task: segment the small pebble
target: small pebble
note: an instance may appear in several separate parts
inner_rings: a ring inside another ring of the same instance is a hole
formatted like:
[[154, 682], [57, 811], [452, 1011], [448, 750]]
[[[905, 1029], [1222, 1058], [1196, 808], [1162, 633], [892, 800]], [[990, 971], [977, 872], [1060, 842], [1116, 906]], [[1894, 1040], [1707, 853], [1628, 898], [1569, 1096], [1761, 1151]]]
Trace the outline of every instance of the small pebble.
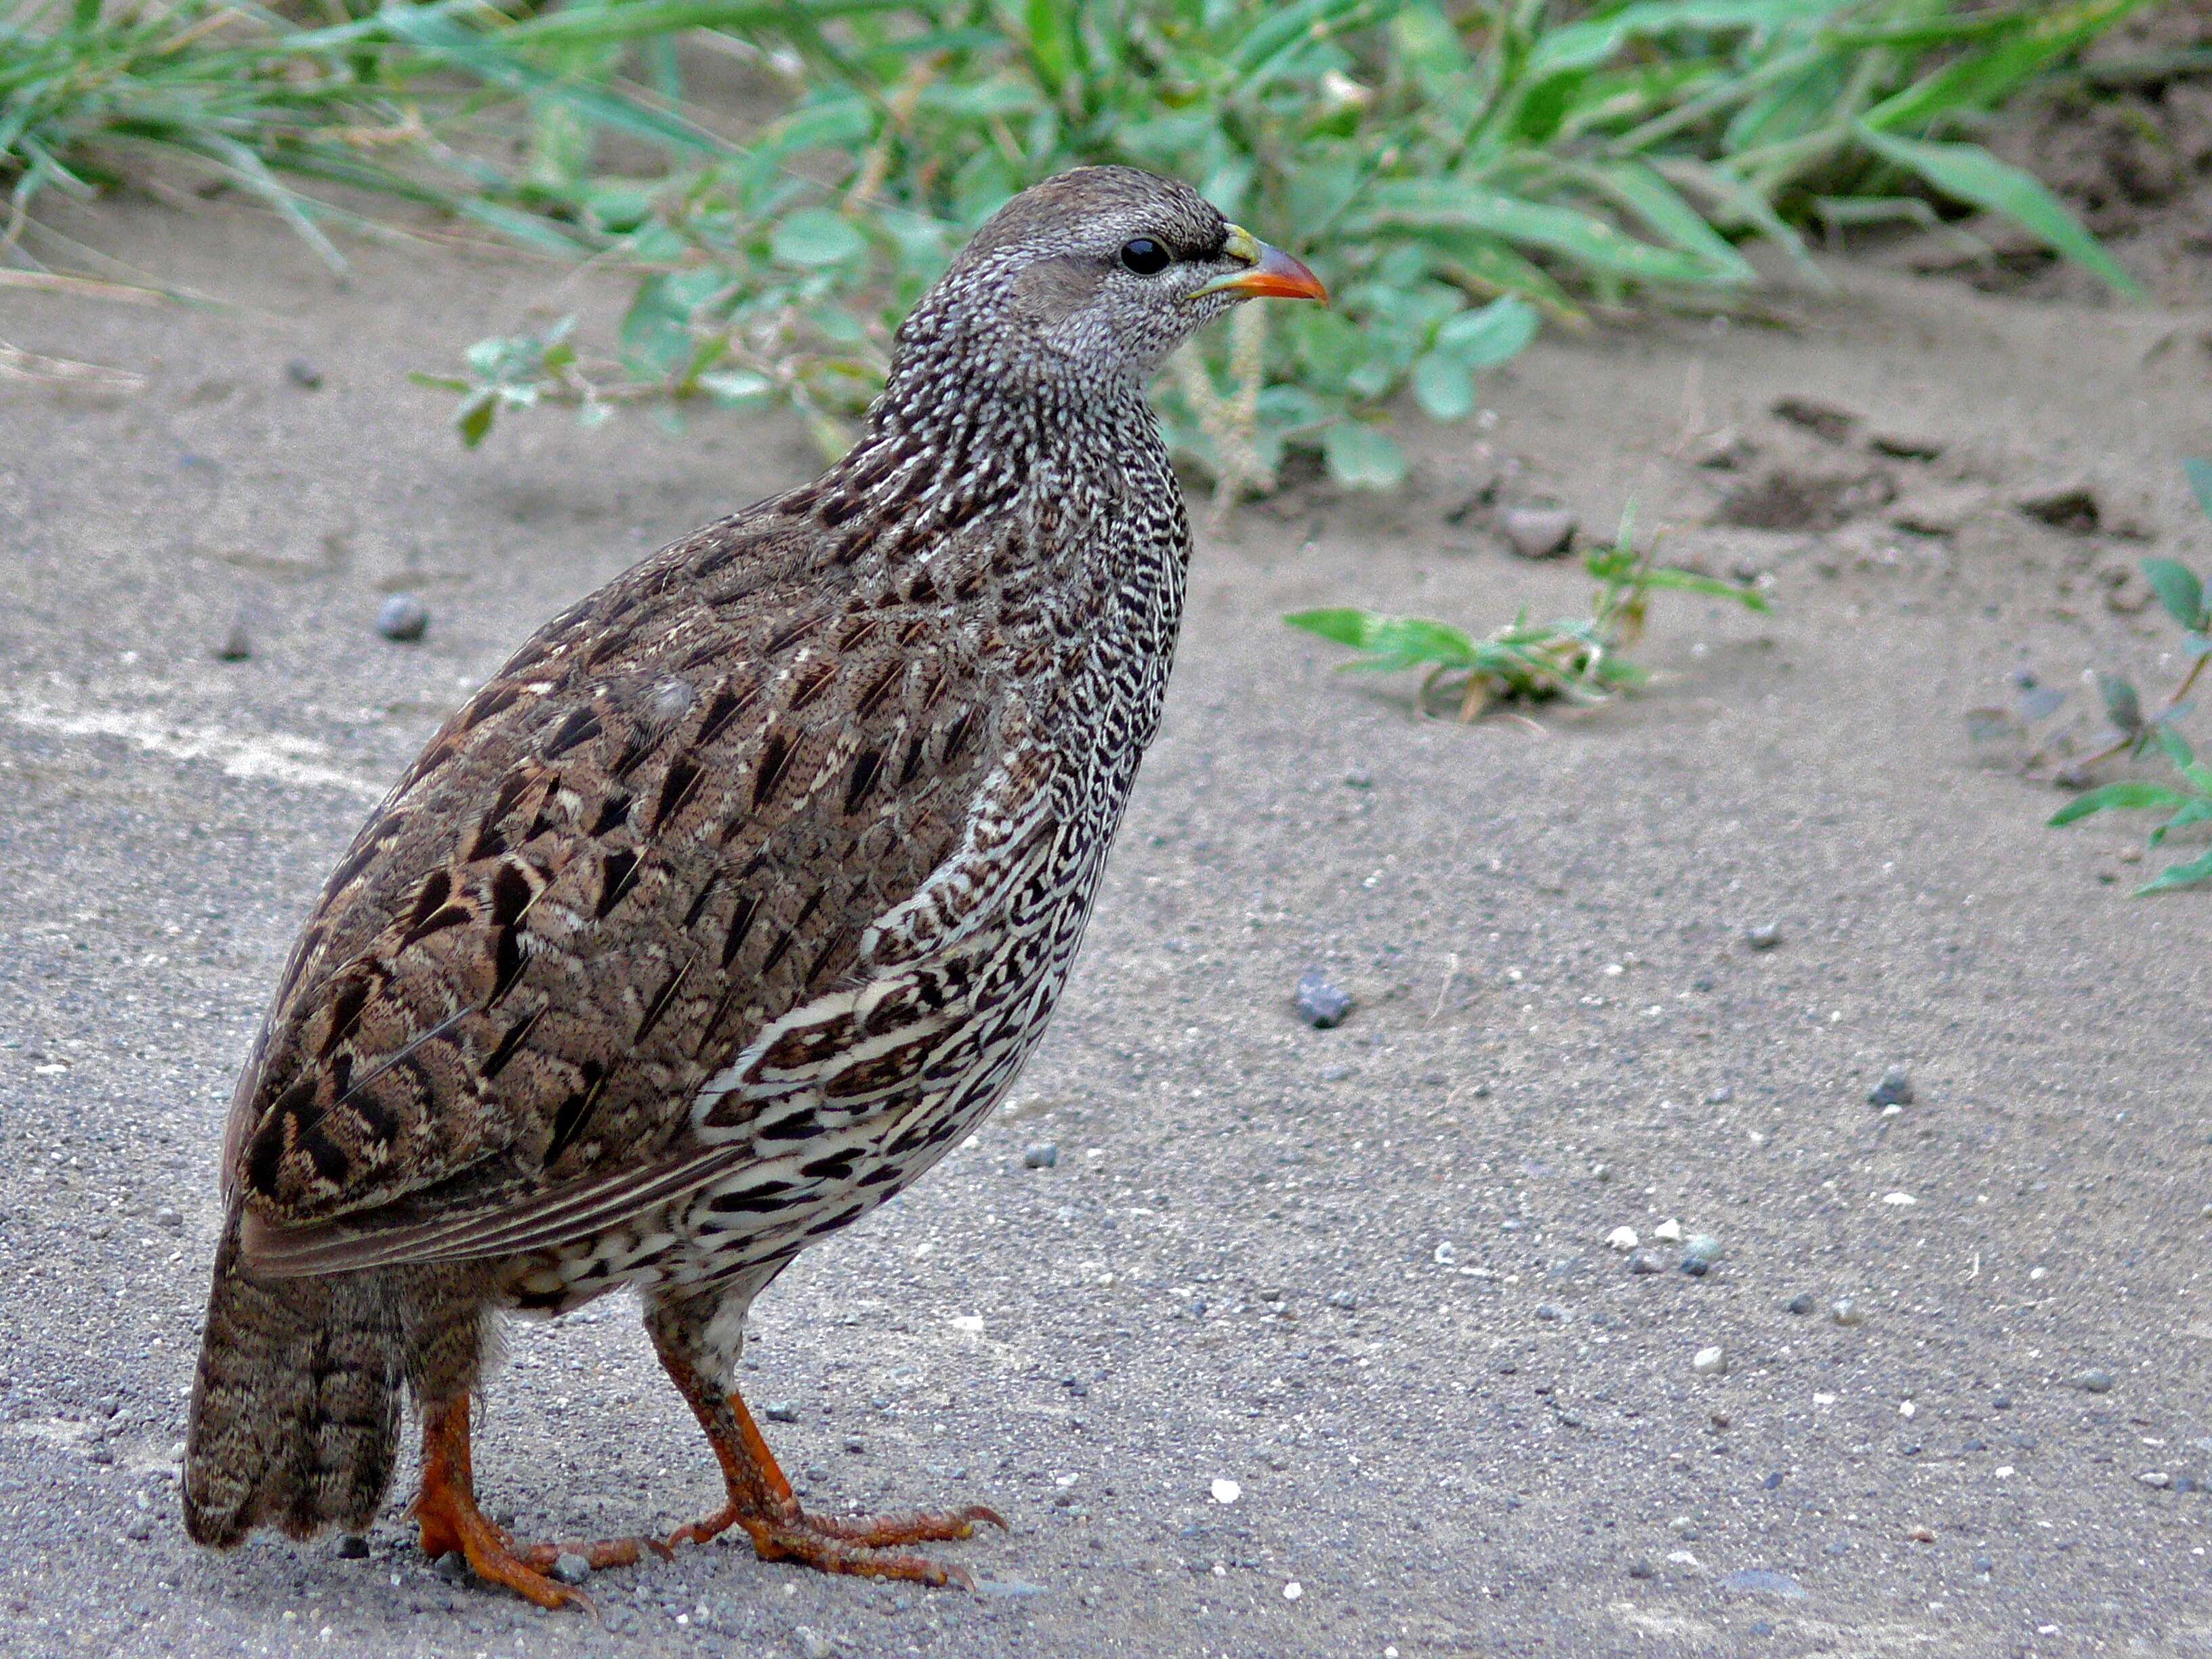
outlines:
[[1987, 1575], [1992, 1572], [1994, 1565], [1992, 1559], [1986, 1555], [1978, 1555], [1973, 1559], [1972, 1570], [1978, 1574]]
[[1033, 1144], [1025, 1149], [1023, 1157], [1024, 1166], [1030, 1169], [1049, 1169], [1056, 1166], [1059, 1158], [1059, 1151], [1056, 1143], [1048, 1141]]
[[1629, 1272], [1635, 1274], [1653, 1274], [1663, 1271], [1662, 1263], [1648, 1251], [1636, 1250], [1629, 1255], [1626, 1265]]
[[449, 1584], [462, 1585], [470, 1583], [474, 1576], [463, 1553], [457, 1550], [449, 1552], [440, 1558], [433, 1569], [436, 1576]]
[[1513, 553], [1525, 559], [1541, 560], [1559, 556], [1569, 550], [1579, 526], [1574, 514], [1557, 507], [1525, 507], [1509, 509], [1499, 516], [1498, 527]]
[[1699, 1234], [1692, 1237], [1687, 1242], [1680, 1265], [1682, 1271], [1692, 1277], [1704, 1277], [1717, 1263], [1722, 1254], [1722, 1248], [1717, 1239], [1710, 1235]]
[[1354, 1292], [1346, 1290], [1340, 1290], [1331, 1293], [1327, 1299], [1331, 1307], [1347, 1310], [1357, 1309], [1358, 1298]]
[[793, 1634], [797, 1650], [805, 1659], [834, 1659], [836, 1650], [830, 1639], [810, 1627], [802, 1626], [795, 1628]]
[[1634, 1229], [1623, 1225], [1615, 1229], [1607, 1236], [1607, 1243], [1610, 1249], [1621, 1252], [1631, 1252], [1638, 1249], [1640, 1240]]
[[1647, 1581], [1656, 1577], [1655, 1569], [1649, 1562], [1639, 1559], [1632, 1562], [1628, 1569], [1629, 1577]]
[[1791, 1297], [1785, 1305], [1788, 1312], [1795, 1316], [1802, 1316], [1813, 1313], [1817, 1302], [1810, 1293], [1801, 1292]]
[[412, 594], [400, 593], [391, 596], [380, 609], [376, 622], [377, 631], [386, 639], [397, 642], [416, 642], [424, 638], [429, 622], [428, 612], [420, 599]]
[[2147, 1486], [2158, 1489], [2166, 1489], [2172, 1484], [2170, 1474], [2163, 1471], [2146, 1471], [2138, 1475], [2139, 1481]]
[[1914, 1102], [1915, 1093], [1906, 1069], [1901, 1066], [1892, 1066], [1887, 1069], [1868, 1097], [1869, 1103], [1879, 1107], [1911, 1105]]
[[1535, 1316], [1538, 1320], [1547, 1322], [1557, 1322], [1565, 1317], [1565, 1310], [1556, 1304], [1545, 1303], [1539, 1305], [1535, 1311]]
[[365, 1559], [369, 1554], [368, 1539], [360, 1534], [342, 1534], [337, 1540], [334, 1549], [335, 1555], [341, 1559]]
[[1679, 1220], [1670, 1218], [1657, 1224], [1652, 1232], [1656, 1242], [1668, 1243], [1677, 1243], [1681, 1242], [1684, 1237]]
[[2109, 1371], [2100, 1368], [2093, 1368], [2081, 1372], [2075, 1379], [2075, 1386], [2090, 1394], [2101, 1395], [2110, 1392], [2114, 1383], [2114, 1378]]
[[781, 1423], [794, 1423], [799, 1420], [799, 1408], [795, 1403], [785, 1401], [769, 1403], [766, 1409], [767, 1415], [770, 1420]]
[[216, 659], [226, 662], [239, 662], [251, 659], [253, 649], [252, 638], [244, 620], [240, 618], [234, 621], [215, 649], [214, 654]]
[[1829, 1314], [1832, 1322], [1839, 1326], [1850, 1327], [1859, 1325], [1863, 1316], [1854, 1299], [1850, 1297], [1838, 1298], [1831, 1304]]
[[846, 1452], [854, 1455], [865, 1455], [866, 1451], [866, 1443], [860, 1436], [848, 1436], [843, 1437], [842, 1444]]
[[180, 1212], [173, 1206], [162, 1206], [156, 1210], [155, 1217], [155, 1225], [173, 1231], [181, 1229], [184, 1224], [184, 1218]]
[[312, 390], [319, 388], [323, 385], [325, 377], [321, 370], [305, 358], [295, 357], [288, 361], [284, 367], [285, 374], [293, 384], [303, 389]]
[[1702, 1376], [1720, 1376], [1727, 1373], [1728, 1361], [1724, 1351], [1717, 1346], [1711, 1346], [1698, 1350], [1692, 1361], [1693, 1370]]
[[550, 1570], [550, 1576], [559, 1583], [572, 1586], [583, 1584], [591, 1576], [592, 1570], [586, 1557], [575, 1552], [562, 1552], [556, 1558]]
[[1744, 936], [1746, 942], [1752, 950], [1758, 951], [1771, 951], [1781, 942], [1781, 933], [1778, 925], [1769, 923], [1754, 926], [1747, 929]]
[[1352, 997], [1329, 981], [1318, 969], [1309, 969], [1297, 981], [1293, 1004], [1299, 1017], [1316, 1030], [1328, 1030], [1341, 1024], [1355, 1006]]

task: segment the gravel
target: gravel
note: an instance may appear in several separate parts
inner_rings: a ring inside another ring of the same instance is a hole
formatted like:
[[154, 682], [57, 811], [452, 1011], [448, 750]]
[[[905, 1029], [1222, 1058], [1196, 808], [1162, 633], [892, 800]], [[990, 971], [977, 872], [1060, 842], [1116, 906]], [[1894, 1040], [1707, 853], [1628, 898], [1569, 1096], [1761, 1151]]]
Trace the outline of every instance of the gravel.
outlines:
[[1868, 1096], [1869, 1103], [1879, 1107], [1911, 1105], [1915, 1100], [1914, 1088], [1905, 1066], [1893, 1065], [1887, 1069]]
[[1310, 969], [1299, 976], [1294, 994], [1294, 1007], [1300, 1018], [1316, 1030], [1328, 1030], [1341, 1024], [1356, 1006], [1353, 997], [1330, 981], [1318, 969]]
[[2110, 1392], [2114, 1386], [2115, 1379], [2112, 1372], [2101, 1368], [2090, 1368], [2080, 1372], [2075, 1379], [2075, 1386], [2083, 1391], [2094, 1395], [2101, 1395]]
[[1498, 528], [1511, 551], [1523, 559], [1547, 560], [1561, 556], [1569, 552], [1579, 527], [1574, 514], [1558, 507], [1530, 506], [1509, 508], [1499, 515]]
[[556, 1556], [550, 1570], [550, 1576], [562, 1583], [573, 1586], [583, 1584], [592, 1577], [592, 1569], [586, 1557], [574, 1552], [562, 1552]]
[[[909, 1192], [796, 1261], [754, 1305], [740, 1381], [774, 1448], [829, 1513], [989, 1503], [1014, 1525], [923, 1551], [975, 1574], [983, 1594], [896, 1593], [758, 1559], [738, 1537], [592, 1578], [608, 1628], [429, 1571], [403, 1522], [414, 1448], [358, 1561], [270, 1534], [218, 1557], [181, 1537], [173, 1469], [221, 1209], [215, 1170], [229, 1092], [300, 922], [368, 809], [454, 708], [538, 623], [662, 540], [806, 476], [806, 440], [780, 423], [710, 410], [684, 442], [544, 416], [465, 454], [398, 370], [535, 300], [543, 276], [351, 239], [344, 290], [250, 214], [148, 215], [95, 203], [103, 250], [240, 306], [15, 307], [14, 344], [155, 371], [126, 402], [11, 391], [0, 528], [19, 602], [0, 607], [0, 823], [12, 885], [0, 912], [0, 1652], [49, 1656], [791, 1656], [802, 1625], [847, 1654], [972, 1658], [1613, 1652], [2121, 1652], [2195, 1627], [2207, 1393], [2186, 1324], [2202, 1263], [2185, 1244], [2205, 1183], [2201, 1093], [2202, 915], [2126, 904], [2057, 856], [2023, 784], [1963, 774], [1955, 720], [2014, 665], [2142, 658], [2052, 535], [2014, 515], [2025, 556], [1961, 542], [1941, 572], [1780, 562], [1773, 617], [1692, 603], [1654, 615], [1655, 695], [1476, 726], [1408, 720], [1404, 682], [1343, 676], [1279, 614], [1347, 599], [1482, 626], [1583, 602], [1574, 570], [1448, 555], [1421, 502], [1297, 490], [1201, 532], [1176, 679], [1062, 1006], [1018, 1085], [1052, 1115], [986, 1119]], [[2175, 357], [2142, 363], [2142, 320], [1884, 276], [1869, 335], [1859, 276], [1832, 259], [1842, 300], [1797, 294], [1814, 327], [1542, 338], [1497, 386], [1501, 432], [1407, 432], [1431, 479], [1509, 432], [1547, 483], [1609, 511], [1629, 479], [1676, 557], [1729, 568], [1739, 534], [1700, 523], [1705, 477], [1674, 458], [1684, 386], [1833, 386], [1876, 427], [1930, 422], [2007, 502], [2039, 455], [2140, 483], [2181, 557], [2193, 512], [2171, 462]], [[659, 1530], [713, 1508], [718, 1474], [625, 1303], [511, 1328], [475, 1445], [478, 1480], [534, 1540]], [[1946, 1111], [1883, 1122], [1854, 1107], [1893, 1059], [1942, 1056]], [[341, 366], [323, 393], [198, 389], [295, 351]], [[424, 644], [386, 650], [366, 626], [395, 573], [437, 611]], [[1309, 963], [1362, 1000], [1334, 1034], [1280, 1018]], [[1693, 1288], [1651, 1224], [1671, 1213], [1727, 1237], [1722, 1268]], [[1547, 1273], [1630, 1222], [1666, 1273]], [[585, 272], [573, 303], [608, 338], [629, 296]], [[1756, 1568], [1798, 1579], [1807, 1602], [1738, 1596], [1717, 1581]], [[257, 659], [219, 667], [208, 647], [250, 602]], [[1787, 914], [1785, 949], [1752, 956], [1745, 925]], [[1597, 1007], [1578, 994], [1631, 951], [1644, 958]], [[1897, 1401], [1911, 1396], [1929, 1449], [1899, 1456]], [[2120, 1379], [2102, 1398], [2062, 1386], [2093, 1363]], [[352, 566], [321, 570], [323, 538], [351, 527]], [[1024, 1173], [1024, 1147], [1049, 1135], [1067, 1156]], [[1717, 1381], [1688, 1368], [1705, 1345], [1734, 1358]], [[1867, 1309], [1860, 1330], [1826, 1322], [1839, 1294]], [[1539, 1325], [1529, 1310], [1571, 1293], [1571, 1321]], [[2001, 1588], [1968, 1571], [2002, 1546]], [[1944, 1541], [1899, 1547], [1923, 1516]]]
[[1054, 1168], [1059, 1162], [1060, 1152], [1057, 1143], [1048, 1141], [1031, 1144], [1024, 1150], [1023, 1163], [1025, 1168], [1035, 1170]]
[[1682, 1272], [1693, 1277], [1705, 1277], [1720, 1260], [1723, 1251], [1719, 1241], [1711, 1235], [1699, 1234], [1691, 1237], [1686, 1244], [1679, 1264]]
[[429, 614], [422, 601], [411, 593], [393, 594], [385, 601], [376, 617], [376, 629], [386, 640], [406, 643], [418, 642], [424, 638], [429, 623]]
[[1744, 935], [1745, 942], [1753, 951], [1764, 952], [1774, 950], [1782, 942], [1782, 933], [1778, 924], [1769, 923], [1755, 925], [1747, 929]]

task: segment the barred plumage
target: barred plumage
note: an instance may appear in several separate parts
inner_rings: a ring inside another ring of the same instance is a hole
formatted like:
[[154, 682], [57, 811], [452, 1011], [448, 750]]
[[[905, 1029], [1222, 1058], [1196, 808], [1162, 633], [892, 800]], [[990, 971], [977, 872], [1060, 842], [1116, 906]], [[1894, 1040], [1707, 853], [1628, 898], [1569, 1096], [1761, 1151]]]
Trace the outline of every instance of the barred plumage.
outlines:
[[[763, 1555], [944, 1583], [947, 1568], [884, 1547], [963, 1534], [988, 1511], [908, 1516], [860, 1528], [800, 1512], [730, 1387], [747, 1304], [802, 1248], [897, 1193], [959, 1139], [1009, 1086], [1065, 983], [1114, 831], [1159, 715], [1181, 611], [1188, 537], [1180, 494], [1140, 388], [1169, 349], [1243, 297], [1319, 289], [1182, 186], [1123, 168], [1069, 173], [1019, 196], [988, 225], [903, 326], [890, 384], [854, 450], [818, 480], [708, 527], [646, 561], [543, 629], [442, 730], [356, 838], [294, 951], [233, 1107], [223, 1162], [232, 1223], [216, 1269], [185, 1469], [185, 1522], [196, 1540], [225, 1546], [262, 1523], [295, 1533], [366, 1523], [388, 1483], [402, 1382], [424, 1405], [423, 1540], [544, 1604], [572, 1598], [474, 1510], [465, 1436], [487, 1318], [507, 1308], [560, 1312], [623, 1285], [644, 1295], [653, 1340], [723, 1459], [731, 1504], [687, 1537], [742, 1525]], [[1141, 275], [1121, 252], [1143, 236], [1175, 256], [1165, 272]], [[616, 1542], [592, 1559], [635, 1559], [635, 1542]]]

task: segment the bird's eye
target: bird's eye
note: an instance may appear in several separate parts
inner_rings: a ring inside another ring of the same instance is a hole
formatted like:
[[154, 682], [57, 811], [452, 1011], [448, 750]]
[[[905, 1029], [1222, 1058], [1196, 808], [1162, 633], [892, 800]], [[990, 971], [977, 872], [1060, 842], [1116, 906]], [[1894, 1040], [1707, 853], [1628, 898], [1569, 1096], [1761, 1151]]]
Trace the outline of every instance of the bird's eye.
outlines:
[[1147, 276], [1157, 274], [1165, 269], [1170, 262], [1170, 257], [1164, 246], [1152, 239], [1140, 237], [1127, 241], [1121, 251], [1121, 259], [1125, 267], [1134, 274]]

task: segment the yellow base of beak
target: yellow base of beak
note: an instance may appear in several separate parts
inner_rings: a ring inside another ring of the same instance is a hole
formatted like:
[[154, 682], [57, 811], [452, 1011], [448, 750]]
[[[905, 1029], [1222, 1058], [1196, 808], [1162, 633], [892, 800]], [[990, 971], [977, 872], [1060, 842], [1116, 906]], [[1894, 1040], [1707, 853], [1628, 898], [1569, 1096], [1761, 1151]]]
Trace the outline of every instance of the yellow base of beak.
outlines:
[[1197, 295], [1226, 292], [1245, 298], [1275, 297], [1328, 301], [1326, 287], [1304, 263], [1293, 256], [1262, 242], [1242, 228], [1232, 225], [1224, 250], [1228, 257], [1248, 260], [1250, 269], [1214, 280], [1197, 291]]

